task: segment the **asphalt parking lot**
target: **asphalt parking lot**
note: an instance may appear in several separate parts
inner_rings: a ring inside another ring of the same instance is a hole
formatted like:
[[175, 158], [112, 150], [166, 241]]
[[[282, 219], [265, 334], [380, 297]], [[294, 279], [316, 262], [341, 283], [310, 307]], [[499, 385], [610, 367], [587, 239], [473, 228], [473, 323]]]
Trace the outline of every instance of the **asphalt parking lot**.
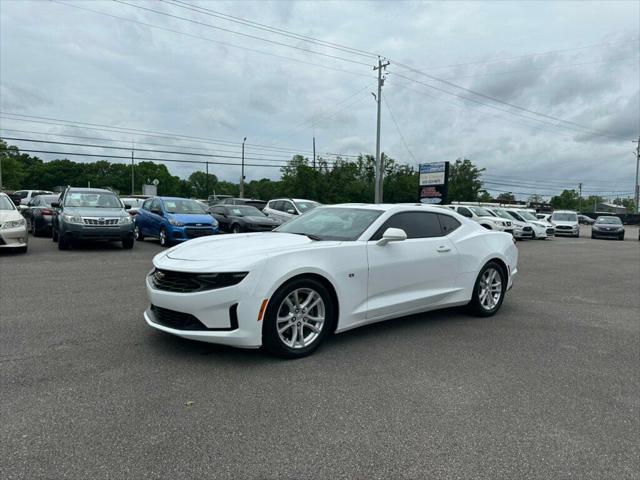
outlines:
[[146, 305], [144, 281], [152, 256], [161, 249], [149, 240], [126, 252], [115, 246], [89, 245], [60, 253], [50, 239], [32, 238], [27, 255], [0, 254], [1, 477], [7, 479], [129, 479], [182, 478], [257, 479], [414, 479], [433, 478], [470, 479], [523, 478], [640, 479], [640, 244], [637, 227], [628, 227], [626, 241], [594, 240], [584, 237], [520, 242], [520, 276], [498, 315], [488, 319], [474, 318], [457, 309], [410, 317], [358, 329], [332, 338], [314, 355], [298, 361], [282, 361], [258, 351], [246, 351], [182, 340], [150, 330], [141, 317]]

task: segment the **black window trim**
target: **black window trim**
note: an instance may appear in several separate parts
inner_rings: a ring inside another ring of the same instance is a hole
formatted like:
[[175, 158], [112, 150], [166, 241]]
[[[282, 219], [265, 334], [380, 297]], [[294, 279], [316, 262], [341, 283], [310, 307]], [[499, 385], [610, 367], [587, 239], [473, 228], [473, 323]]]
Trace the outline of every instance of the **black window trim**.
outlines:
[[[395, 217], [402, 214], [412, 213], [425, 214], [430, 214], [435, 216], [438, 221], [438, 225], [440, 230], [440, 235], [433, 236], [427, 237], [423, 237], [407, 238], [406, 241], [415, 240], [422, 240], [436, 238], [441, 238], [447, 236], [443, 231], [442, 225], [438, 216], [438, 215], [442, 215], [438, 212], [429, 211], [421, 210], [406, 210], [404, 211], [396, 212], [385, 220], [382, 224], [373, 234], [368, 241], [378, 241], [382, 236], [384, 232], [383, 229], [388, 222]], [[379, 234], [377, 233], [381, 233], [379, 238], [374, 238]]]

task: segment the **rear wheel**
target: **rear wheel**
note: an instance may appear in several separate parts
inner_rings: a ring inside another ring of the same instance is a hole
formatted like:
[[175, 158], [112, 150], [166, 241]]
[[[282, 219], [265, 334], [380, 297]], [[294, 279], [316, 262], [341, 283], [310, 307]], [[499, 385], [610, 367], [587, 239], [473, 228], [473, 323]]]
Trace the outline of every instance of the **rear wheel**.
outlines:
[[316, 280], [309, 278], [302, 278], [288, 283], [281, 287], [273, 296], [269, 302], [263, 326], [263, 344], [266, 350], [275, 355], [285, 358], [300, 358], [308, 355], [315, 351], [331, 330], [335, 321], [336, 309], [332, 298], [326, 287]]
[[505, 296], [507, 285], [507, 277], [501, 265], [494, 261], [490, 261], [481, 270], [476, 281], [471, 301], [468, 305], [469, 310], [475, 315], [483, 317], [487, 317], [495, 314], [500, 308]]
[[55, 227], [53, 227], [52, 230], [52, 240], [53, 242], [57, 242], [59, 238], [59, 233]]
[[30, 219], [29, 221], [31, 233], [34, 237], [38, 235], [39, 232], [38, 231], [36, 227], [36, 223], [35, 223], [34, 219]]
[[233, 224], [231, 228], [231, 232], [235, 234], [240, 233], [241, 233], [241, 230], [239, 225], [237, 224]]

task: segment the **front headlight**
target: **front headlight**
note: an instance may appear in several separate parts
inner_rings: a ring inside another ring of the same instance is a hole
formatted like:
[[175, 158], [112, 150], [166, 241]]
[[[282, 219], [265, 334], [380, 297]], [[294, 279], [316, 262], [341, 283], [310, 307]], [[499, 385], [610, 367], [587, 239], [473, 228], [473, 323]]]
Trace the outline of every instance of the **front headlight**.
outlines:
[[184, 225], [183, 223], [179, 221], [174, 219], [170, 219], [169, 222], [172, 226], [181, 227], [185, 226]]
[[26, 223], [25, 219], [20, 219], [16, 220], [10, 221], [5, 222], [2, 226], [2, 229], [8, 229], [20, 227], [26, 225]]
[[62, 218], [65, 222], [73, 224], [82, 224], [84, 223], [82, 217], [72, 215], [64, 214], [63, 213]]
[[127, 215], [126, 217], [120, 217], [119, 222], [119, 224], [123, 225], [126, 224], [131, 224], [132, 222], [131, 216]]

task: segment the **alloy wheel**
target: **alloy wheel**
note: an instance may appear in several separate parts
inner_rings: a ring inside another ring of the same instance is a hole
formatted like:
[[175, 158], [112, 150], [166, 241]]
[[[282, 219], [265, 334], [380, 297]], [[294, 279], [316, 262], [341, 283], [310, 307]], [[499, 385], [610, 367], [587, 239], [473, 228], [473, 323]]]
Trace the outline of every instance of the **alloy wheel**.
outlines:
[[322, 331], [326, 317], [325, 304], [320, 294], [311, 288], [300, 288], [292, 291], [287, 295], [278, 308], [276, 326], [279, 338], [287, 346], [294, 349], [300, 349], [308, 346], [318, 338]]
[[166, 234], [164, 229], [161, 229], [159, 235], [160, 245], [162, 246], [166, 246], [167, 244], [167, 239]]
[[480, 280], [479, 287], [479, 302], [483, 309], [489, 311], [494, 309], [500, 300], [502, 292], [502, 277], [496, 268], [491, 267], [484, 272]]

